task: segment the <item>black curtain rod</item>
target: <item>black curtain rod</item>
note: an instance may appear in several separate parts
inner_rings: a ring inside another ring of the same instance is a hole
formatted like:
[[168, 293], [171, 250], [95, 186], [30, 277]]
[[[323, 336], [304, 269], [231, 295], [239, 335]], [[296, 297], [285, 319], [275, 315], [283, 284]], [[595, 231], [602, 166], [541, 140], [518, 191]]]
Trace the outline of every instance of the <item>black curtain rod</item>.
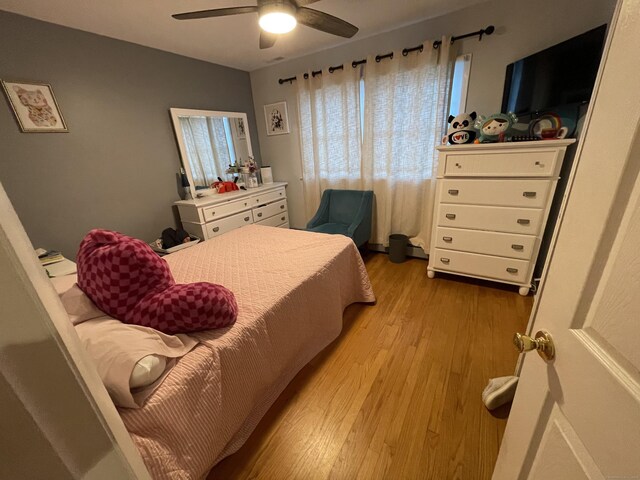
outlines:
[[[478, 36], [481, 42], [483, 35], [490, 35], [494, 33], [495, 29], [494, 25], [490, 25], [484, 29], [458, 36], [453, 36], [451, 39], [451, 43], [463, 39]], [[424, 48], [423, 44], [412, 48], [406, 48], [402, 50], [402, 55], [406, 56], [410, 53], [417, 51], [422, 52]], [[391, 52], [383, 55], [376, 55], [375, 60], [377, 62], [387, 58], [393, 59], [393, 53]], [[291, 83], [298, 78], [295, 76], [291, 77], [278, 79], [278, 83], [282, 85], [287, 82]], [[350, 65], [354, 68], [360, 65], [368, 63], [366, 59], [354, 60]], [[332, 66], [328, 68], [329, 73], [333, 73], [334, 71], [344, 69], [344, 65], [340, 65], [336, 66]], [[434, 41], [432, 45], [434, 49], [438, 49], [442, 42], [440, 41]], [[321, 69], [317, 71], [312, 71], [311, 74], [314, 77], [323, 73]], [[309, 74], [305, 73], [303, 78], [308, 79]]]

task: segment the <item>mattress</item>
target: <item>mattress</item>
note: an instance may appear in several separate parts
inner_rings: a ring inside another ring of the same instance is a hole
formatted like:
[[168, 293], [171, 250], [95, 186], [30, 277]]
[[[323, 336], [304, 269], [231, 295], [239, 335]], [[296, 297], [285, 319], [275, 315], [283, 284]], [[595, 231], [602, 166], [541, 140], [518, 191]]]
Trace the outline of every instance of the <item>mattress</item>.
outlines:
[[230, 232], [190, 248], [165, 257], [177, 283], [207, 281], [222, 284], [235, 293], [239, 308], [238, 321], [229, 328], [192, 334], [202, 343], [177, 362], [162, 384], [139, 410], [121, 409], [120, 413], [153, 478], [200, 479], [219, 461], [238, 450], [279, 395], [302, 367], [340, 334], [344, 307], [355, 302], [373, 302], [374, 297], [365, 267], [354, 243], [346, 237], [254, 225], [250, 225]]

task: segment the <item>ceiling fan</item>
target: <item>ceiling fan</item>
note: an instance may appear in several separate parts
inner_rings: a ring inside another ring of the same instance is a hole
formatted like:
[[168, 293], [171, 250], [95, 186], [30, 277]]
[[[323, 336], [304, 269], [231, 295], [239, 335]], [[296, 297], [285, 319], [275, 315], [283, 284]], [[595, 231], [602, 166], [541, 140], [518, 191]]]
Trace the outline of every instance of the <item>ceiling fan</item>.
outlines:
[[348, 38], [353, 37], [358, 31], [357, 27], [341, 19], [320, 11], [304, 7], [309, 4], [314, 3], [319, 0], [257, 0], [257, 6], [246, 6], [222, 8], [189, 12], [171, 15], [175, 19], [184, 20], [208, 18], [250, 13], [259, 13], [260, 37], [260, 49], [272, 48], [280, 34], [287, 33], [294, 29], [297, 23], [331, 34]]

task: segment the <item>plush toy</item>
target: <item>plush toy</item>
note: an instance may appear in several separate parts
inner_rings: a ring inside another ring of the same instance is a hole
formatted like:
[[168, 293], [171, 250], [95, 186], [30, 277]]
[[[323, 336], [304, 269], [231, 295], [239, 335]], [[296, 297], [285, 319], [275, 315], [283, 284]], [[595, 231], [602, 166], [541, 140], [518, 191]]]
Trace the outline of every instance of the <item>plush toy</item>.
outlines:
[[239, 310], [234, 294], [223, 286], [206, 282], [176, 284], [166, 261], [160, 257], [144, 242], [113, 231], [94, 229], [87, 234], [81, 243], [77, 257], [78, 285], [101, 311], [123, 322], [152, 328], [168, 334], [192, 332], [227, 327], [235, 322]]
[[475, 126], [480, 131], [480, 135], [476, 143], [488, 143], [504, 141], [507, 132], [518, 120], [515, 114], [511, 112], [505, 114], [501, 113], [494, 114], [488, 117], [479, 116], [476, 121]]
[[457, 116], [450, 115], [448, 119], [449, 126], [447, 131], [447, 135], [441, 140], [444, 145], [448, 143], [454, 145], [472, 143], [475, 139], [477, 134], [474, 125], [474, 120], [476, 120], [476, 113], [475, 111], [468, 114], [464, 113]]
[[216, 189], [218, 193], [224, 193], [239, 190], [239, 188], [235, 182], [229, 181], [217, 181], [212, 184], [211, 187]]

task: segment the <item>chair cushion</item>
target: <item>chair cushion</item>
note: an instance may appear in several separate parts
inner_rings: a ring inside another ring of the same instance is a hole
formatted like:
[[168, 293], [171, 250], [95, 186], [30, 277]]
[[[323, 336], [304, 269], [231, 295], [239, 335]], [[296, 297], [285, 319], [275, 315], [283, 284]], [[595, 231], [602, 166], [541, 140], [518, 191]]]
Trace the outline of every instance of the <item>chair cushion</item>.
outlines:
[[353, 190], [331, 190], [329, 202], [329, 221], [341, 224], [352, 224], [357, 215], [363, 200], [363, 196], [365, 192]]
[[340, 234], [348, 236], [348, 231], [349, 225], [338, 223], [326, 223], [307, 229], [310, 231], [321, 233], [336, 234]]
[[225, 327], [235, 322], [237, 315], [237, 304], [233, 293], [222, 286], [204, 282], [176, 286], [166, 261], [153, 252], [146, 243], [119, 233], [105, 230], [92, 230], [82, 241], [77, 257], [78, 273], [78, 285], [96, 305], [101, 310], [113, 317], [125, 322], [153, 328], [169, 334]]

